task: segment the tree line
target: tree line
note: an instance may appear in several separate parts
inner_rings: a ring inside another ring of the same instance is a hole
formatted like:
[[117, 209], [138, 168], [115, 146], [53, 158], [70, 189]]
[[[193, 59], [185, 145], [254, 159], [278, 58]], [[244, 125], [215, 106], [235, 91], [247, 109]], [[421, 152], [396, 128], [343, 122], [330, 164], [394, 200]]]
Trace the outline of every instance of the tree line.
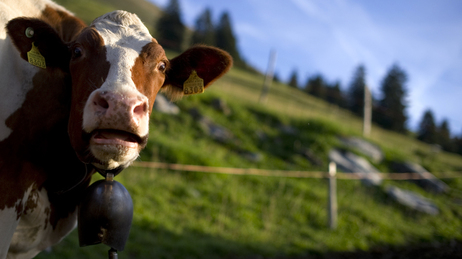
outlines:
[[[236, 66], [255, 72], [256, 70], [247, 64], [237, 48], [237, 39], [233, 30], [230, 14], [226, 10], [222, 13], [217, 23], [213, 22], [211, 9], [207, 8], [196, 18], [194, 27], [187, 37], [189, 30], [182, 21], [181, 9], [178, 0], [170, 0], [162, 15], [155, 26], [156, 30], [154, 34], [161, 45], [168, 49], [176, 51], [183, 51], [188, 46], [199, 44], [204, 44], [218, 47], [230, 53]], [[409, 132], [407, 125], [408, 117], [406, 113], [407, 104], [406, 99], [407, 91], [406, 87], [407, 75], [405, 71], [395, 63], [388, 71], [381, 83], [379, 98], [372, 96], [373, 102], [372, 118], [375, 123], [386, 129], [405, 134]], [[322, 74], [315, 74], [308, 78], [304, 85], [300, 85], [297, 70], [293, 71], [287, 83], [289, 85], [328, 102], [349, 110], [362, 118], [364, 109], [364, 96], [366, 69], [362, 64], [355, 69], [351, 82], [344, 92], [339, 81], [331, 83], [326, 80]], [[443, 120], [440, 125], [436, 125], [432, 110], [426, 110], [420, 122], [416, 138], [426, 143], [439, 145], [446, 151], [462, 154], [462, 134], [457, 137], [451, 137], [448, 120]], [[281, 81], [276, 73], [273, 80]]]
[[[393, 64], [381, 82], [379, 98], [372, 97], [373, 101], [372, 114], [373, 122], [386, 129], [405, 134], [409, 133], [407, 125], [408, 117], [406, 113], [407, 104], [406, 100], [407, 92], [406, 86], [407, 78], [406, 72], [398, 64]], [[359, 65], [355, 70], [351, 81], [346, 91], [342, 92], [340, 82], [329, 83], [321, 74], [315, 74], [309, 77], [304, 85], [299, 84], [297, 69], [292, 72], [287, 83], [289, 85], [328, 102], [349, 110], [362, 118], [364, 111], [364, 96], [366, 69], [363, 65]], [[427, 143], [439, 145], [445, 151], [462, 154], [462, 134], [459, 136], [451, 137], [450, 129], [448, 120], [444, 119], [440, 124], [436, 124], [432, 110], [428, 109], [424, 113], [421, 119], [416, 135], [417, 139]]]
[[422, 141], [431, 144], [436, 144], [440, 146], [444, 150], [451, 152], [457, 153], [462, 155], [462, 134], [458, 136], [451, 137], [448, 119], [444, 119], [438, 124], [435, 119], [432, 109], [427, 109], [424, 113], [421, 119], [419, 126], [419, 130], [417, 133], [417, 138]]
[[233, 58], [235, 66], [252, 69], [243, 59], [237, 47], [237, 40], [233, 30], [230, 14], [226, 10], [222, 13], [217, 23], [213, 23], [211, 8], [206, 8], [196, 19], [194, 28], [192, 28], [192, 36], [189, 30], [185, 25], [182, 20], [181, 8], [178, 0], [170, 0], [156, 24], [154, 34], [160, 44], [168, 49], [176, 51], [183, 51], [189, 46], [199, 44], [203, 44], [220, 48], [228, 52]]

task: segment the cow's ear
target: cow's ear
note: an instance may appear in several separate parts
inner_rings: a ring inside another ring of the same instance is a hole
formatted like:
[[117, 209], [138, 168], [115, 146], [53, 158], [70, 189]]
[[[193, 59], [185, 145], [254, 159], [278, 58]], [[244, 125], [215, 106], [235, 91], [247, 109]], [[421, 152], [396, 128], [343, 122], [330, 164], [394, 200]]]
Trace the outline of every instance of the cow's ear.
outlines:
[[9, 21], [6, 27], [8, 35], [9, 35], [13, 43], [19, 51], [21, 57], [28, 62], [28, 57], [27, 53], [32, 50], [33, 43], [38, 50], [44, 58], [47, 67], [55, 67], [68, 70], [70, 58], [70, 53], [67, 45], [61, 39], [57, 32], [49, 25], [40, 19], [20, 17]]
[[233, 61], [231, 56], [226, 52], [218, 48], [201, 45], [197, 45], [187, 50], [178, 56], [170, 60], [170, 67], [166, 73], [166, 78], [162, 89], [171, 100], [177, 100], [183, 96], [183, 86], [185, 82], [191, 75], [195, 71], [198, 77], [202, 79], [204, 84], [204, 88], [206, 88], [223, 75], [231, 68]]

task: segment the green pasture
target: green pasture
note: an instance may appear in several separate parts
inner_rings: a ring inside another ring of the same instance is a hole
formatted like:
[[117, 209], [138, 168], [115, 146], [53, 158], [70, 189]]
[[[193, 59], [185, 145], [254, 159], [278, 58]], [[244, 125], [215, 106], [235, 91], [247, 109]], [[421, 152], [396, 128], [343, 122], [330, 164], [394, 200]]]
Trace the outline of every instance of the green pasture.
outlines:
[[123, 10], [137, 14], [149, 30], [153, 31], [154, 28], [161, 11], [158, 7], [145, 0], [131, 0], [129, 1], [123, 0], [54, 0], [59, 4], [64, 6], [78, 17], [82, 19], [86, 24], [90, 24], [97, 17], [111, 11], [118, 10]]
[[[266, 257], [312, 255], [321, 255], [327, 252], [377, 249], [377, 247], [400, 247], [462, 239], [461, 179], [444, 179], [453, 189], [450, 194], [436, 195], [427, 193], [413, 183], [401, 181], [386, 181], [383, 188], [366, 187], [356, 180], [338, 180], [339, 217], [337, 230], [329, 229], [327, 223], [327, 206], [328, 192], [326, 179], [301, 179], [277, 177], [220, 175], [207, 173], [179, 172], [131, 167], [115, 178], [131, 192], [135, 208], [133, 224], [126, 250], [118, 254], [121, 258], [252, 258], [257, 255]], [[327, 153], [331, 147], [341, 147], [338, 136], [361, 136], [361, 121], [349, 113], [282, 84], [273, 84], [267, 103], [257, 103], [264, 77], [234, 69], [202, 95], [186, 97], [176, 103], [181, 109], [180, 115], [167, 115], [154, 112], [151, 121], [150, 141], [138, 160], [227, 167], [296, 170], [327, 170]], [[438, 175], [462, 170], [462, 157], [446, 153], [432, 153], [430, 146], [418, 142], [412, 138], [383, 130], [374, 126], [370, 140], [383, 148], [386, 155], [384, 162], [375, 165], [386, 173], [391, 159], [410, 160], [423, 163]], [[384, 188], [389, 184], [417, 192], [435, 202], [440, 208], [440, 215], [433, 216], [417, 212], [395, 203], [385, 195]], [[104, 258], [108, 249], [103, 245], [79, 248], [76, 230], [53, 249], [51, 253], [43, 252], [37, 258]], [[208, 136], [188, 111], [193, 108], [233, 133], [233, 140], [225, 143], [217, 142]], [[216, 98], [225, 99], [232, 113], [227, 116], [212, 108], [211, 101]], [[309, 148], [323, 161], [323, 165], [314, 165], [299, 153], [300, 148]], [[297, 130], [297, 135], [280, 133], [281, 125], [289, 125]], [[260, 161], [252, 161], [243, 156], [247, 151], [261, 154]]]
[[[387, 180], [381, 188], [365, 187], [357, 180], [338, 180], [338, 227], [335, 231], [328, 228], [327, 211], [328, 188], [326, 179], [301, 179], [282, 177], [242, 176], [182, 172], [130, 167], [116, 177], [130, 192], [135, 206], [133, 224], [125, 251], [119, 253], [119, 258], [247, 258], [302, 256], [308, 254], [321, 256], [326, 253], [443, 243], [462, 239], [462, 179], [443, 179], [453, 190], [448, 194], [429, 194], [411, 182]], [[328, 151], [334, 147], [344, 148], [338, 140], [338, 136], [361, 136], [362, 120], [349, 112], [280, 83], [273, 83], [267, 102], [258, 103], [264, 77], [235, 68], [201, 95], [186, 97], [176, 103], [181, 109], [180, 115], [169, 115], [152, 112], [149, 143], [138, 160], [225, 167], [320, 171], [327, 171]], [[416, 141], [413, 137], [390, 132], [373, 125], [369, 140], [382, 148], [386, 156], [384, 161], [374, 165], [384, 172], [390, 171], [389, 164], [394, 160], [409, 160], [420, 163], [439, 177], [462, 171], [462, 157], [444, 152], [435, 153], [429, 145]], [[48, 252], [43, 252], [36, 258], [106, 258], [108, 248], [102, 245], [79, 248], [76, 230]], [[384, 189], [389, 184], [416, 192], [430, 199], [439, 206], [440, 212], [437, 216], [420, 213], [397, 204], [385, 195]], [[108, 1], [78, 1], [58, 0], [88, 22], [98, 15], [114, 9], [123, 9], [125, 2], [118, 5]], [[218, 125], [232, 132], [233, 137], [230, 141], [220, 142], [212, 139], [190, 114], [190, 109], [195, 109]], [[215, 98], [224, 99], [232, 113], [225, 115], [211, 107]], [[309, 149], [321, 160], [322, 164], [314, 164], [302, 155], [303, 149]], [[285, 125], [296, 129], [296, 134], [285, 134], [281, 130]], [[260, 159], [252, 160], [244, 155], [249, 153], [258, 154]], [[146, 1], [141, 1], [131, 7], [143, 6]]]

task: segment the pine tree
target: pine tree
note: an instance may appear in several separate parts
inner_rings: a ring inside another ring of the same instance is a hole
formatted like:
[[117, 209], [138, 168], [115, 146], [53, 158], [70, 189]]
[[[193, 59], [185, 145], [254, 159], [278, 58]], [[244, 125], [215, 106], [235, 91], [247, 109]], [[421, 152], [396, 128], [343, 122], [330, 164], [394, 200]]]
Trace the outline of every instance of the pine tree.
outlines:
[[211, 46], [215, 46], [216, 44], [215, 30], [214, 26], [212, 22], [211, 14], [211, 10], [207, 7], [204, 12], [198, 17], [195, 24], [195, 28], [194, 32], [192, 36], [192, 45], [197, 44], [205, 44]]
[[180, 7], [178, 0], [170, 0], [169, 4], [165, 10], [157, 23], [156, 27], [157, 33], [156, 32], [158, 42], [164, 47], [170, 49], [177, 51], [182, 51], [183, 41], [184, 41], [185, 27], [181, 19]]
[[426, 110], [420, 123], [417, 138], [418, 139], [424, 142], [428, 143], [433, 144], [437, 143], [437, 135], [435, 122], [433, 114], [434, 113], [430, 110]]
[[215, 32], [216, 40], [216, 46], [228, 52], [232, 56], [234, 60], [234, 64], [241, 67], [245, 65], [241, 58], [237, 48], [237, 44], [236, 39], [233, 32], [230, 16], [228, 12], [224, 12], [221, 16], [220, 20]]
[[453, 141], [453, 142], [455, 146], [455, 152], [461, 155], [462, 155], [462, 133], [459, 137], [455, 137]]
[[281, 82], [280, 76], [279, 76], [278, 72], [275, 72], [273, 77], [273, 81], [275, 82], [279, 82], [277, 83]]
[[381, 89], [382, 97], [379, 101], [374, 116], [374, 121], [375, 121], [384, 128], [403, 133], [406, 133], [406, 125], [407, 117], [405, 113], [406, 105], [405, 101], [406, 93], [405, 84], [407, 80], [406, 74], [399, 66], [395, 64], [391, 68], [382, 82]]
[[332, 85], [328, 85], [326, 88], [326, 100], [330, 103], [338, 105], [340, 107], [346, 107], [346, 101], [344, 96], [341, 90], [340, 86], [340, 82], [337, 82]]
[[350, 85], [348, 95], [348, 105], [350, 110], [354, 113], [360, 116], [363, 116], [364, 104], [364, 90], [366, 85], [365, 80], [365, 68], [363, 65], [359, 65], [354, 74], [353, 79]]
[[297, 70], [293, 70], [293, 71], [288, 82], [288, 85], [294, 87], [294, 88], [298, 88], [298, 74]]
[[305, 91], [310, 94], [317, 97], [324, 99], [325, 99], [326, 95], [326, 85], [322, 75], [318, 74], [308, 78], [307, 82], [305, 86]]
[[443, 120], [439, 127], [437, 129], [437, 143], [445, 150], [449, 152], [454, 152], [456, 148], [455, 149], [455, 145], [451, 139], [450, 134], [449, 123], [446, 119], [444, 120]]

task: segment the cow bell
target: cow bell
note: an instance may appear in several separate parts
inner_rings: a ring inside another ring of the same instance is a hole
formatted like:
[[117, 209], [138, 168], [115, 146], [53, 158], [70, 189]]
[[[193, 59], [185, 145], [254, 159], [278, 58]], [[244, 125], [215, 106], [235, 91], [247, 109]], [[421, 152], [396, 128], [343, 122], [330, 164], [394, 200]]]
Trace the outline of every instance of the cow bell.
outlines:
[[79, 241], [81, 247], [91, 245], [102, 243], [116, 250], [122, 251], [128, 238], [133, 216], [133, 203], [130, 195], [124, 186], [117, 181], [113, 180], [114, 174], [108, 172], [106, 179], [95, 182], [87, 189], [85, 194], [79, 207], [78, 223]]

